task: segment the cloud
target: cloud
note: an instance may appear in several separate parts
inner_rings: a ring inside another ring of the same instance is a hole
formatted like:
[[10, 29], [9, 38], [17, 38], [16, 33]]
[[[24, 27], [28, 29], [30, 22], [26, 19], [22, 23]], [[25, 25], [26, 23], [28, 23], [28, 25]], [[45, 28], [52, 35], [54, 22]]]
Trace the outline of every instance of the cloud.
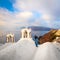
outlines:
[[[60, 18], [60, 0], [16, 0], [15, 2], [14, 0], [13, 6], [15, 10], [16, 11], [12, 12], [4, 8], [0, 8], [0, 26], [3, 26], [9, 29], [14, 29], [18, 27], [25, 26], [33, 26], [31, 25], [38, 26], [44, 26], [56, 28], [58, 26], [59, 28], [60, 24], [60, 20], [58, 23], [58, 21]], [[39, 16], [38, 18], [38, 14], [39, 12]]]
[[42, 18], [42, 19], [47, 20], [51, 20], [52, 17], [46, 14], [44, 15], [43, 13]]
[[0, 26], [6, 27], [4, 29], [6, 28], [8, 30], [14, 30], [16, 27], [29, 26], [29, 22], [30, 18], [32, 18], [33, 15], [32, 12], [27, 11], [19, 12], [11, 12], [6, 9], [0, 8]]
[[[21, 11], [35, 11], [41, 13], [41, 17], [34, 20], [36, 21], [31, 24], [33, 25], [41, 25], [42, 22], [43, 26], [45, 22], [49, 27], [52, 27], [50, 21], [50, 20], [54, 20], [56, 17], [54, 14], [58, 12], [55, 10], [58, 10], [60, 8], [56, 9], [57, 8], [59, 5], [58, 1], [59, 2], [58, 0], [16, 0], [16, 3], [12, 5], [15, 7], [15, 8]], [[35, 17], [34, 16], [34, 18], [35, 18]], [[40, 23], [39, 24], [39, 22], [40, 22]], [[34, 23], [35, 24], [33, 24], [33, 23]], [[50, 24], [50, 25], [49, 26], [49, 24]]]
[[4, 21], [0, 21], [0, 26], [4, 26], [6, 23]]
[[20, 18], [18, 17], [25, 18], [31, 18], [33, 16], [32, 12], [28, 12], [24, 11], [18, 14], [16, 14], [16, 17]]
[[12, 5], [17, 9], [23, 11], [37, 11], [43, 14], [46, 14], [54, 16], [51, 18], [57, 18], [57, 16], [60, 16], [60, 0], [16, 0], [16, 3]]

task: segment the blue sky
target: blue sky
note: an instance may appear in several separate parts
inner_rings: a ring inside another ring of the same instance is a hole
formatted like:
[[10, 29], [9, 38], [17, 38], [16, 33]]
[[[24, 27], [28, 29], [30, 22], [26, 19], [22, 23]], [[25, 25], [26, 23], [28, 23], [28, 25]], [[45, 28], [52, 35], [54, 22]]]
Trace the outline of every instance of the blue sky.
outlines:
[[40, 26], [54, 28], [60, 28], [60, 0], [0, 0], [0, 30], [14, 30], [18, 27], [21, 28], [19, 27], [28, 26]]
[[9, 11], [13, 11], [14, 10], [13, 5], [14, 2], [12, 2], [8, 0], [0, 0], [0, 6], [1, 8], [5, 8], [9, 10]]

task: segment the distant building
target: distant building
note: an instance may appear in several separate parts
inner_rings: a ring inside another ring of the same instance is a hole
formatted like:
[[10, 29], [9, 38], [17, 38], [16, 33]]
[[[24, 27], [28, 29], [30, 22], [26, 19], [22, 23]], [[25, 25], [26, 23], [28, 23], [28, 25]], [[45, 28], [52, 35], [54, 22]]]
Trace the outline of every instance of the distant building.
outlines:
[[53, 40], [53, 43], [60, 43], [60, 37], [55, 37], [57, 38]]
[[7, 41], [7, 43], [12, 42], [13, 43], [15, 41], [14, 36], [15, 35], [11, 33], [6, 35]]

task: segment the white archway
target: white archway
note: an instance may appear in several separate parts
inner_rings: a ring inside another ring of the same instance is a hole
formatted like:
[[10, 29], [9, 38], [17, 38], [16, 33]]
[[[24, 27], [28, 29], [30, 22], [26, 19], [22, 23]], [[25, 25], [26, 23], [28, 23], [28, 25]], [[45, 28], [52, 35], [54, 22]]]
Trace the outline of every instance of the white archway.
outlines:
[[9, 42], [14, 42], [14, 34], [10, 34], [12, 33], [6, 35], [7, 40], [7, 44]]
[[31, 38], [31, 29], [25, 28], [21, 30], [21, 38]]

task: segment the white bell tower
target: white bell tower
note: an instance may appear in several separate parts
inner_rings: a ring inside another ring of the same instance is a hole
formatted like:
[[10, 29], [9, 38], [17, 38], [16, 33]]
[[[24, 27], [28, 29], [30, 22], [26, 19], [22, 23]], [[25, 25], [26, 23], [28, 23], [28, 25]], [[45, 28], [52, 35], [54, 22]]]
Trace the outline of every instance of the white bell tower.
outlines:
[[21, 30], [21, 39], [28, 39], [26, 38], [31, 39], [32, 39], [31, 36], [31, 29], [25, 28]]
[[7, 41], [7, 43], [12, 42], [13, 44], [14, 40], [14, 34], [10, 34], [12, 33], [6, 35]]

